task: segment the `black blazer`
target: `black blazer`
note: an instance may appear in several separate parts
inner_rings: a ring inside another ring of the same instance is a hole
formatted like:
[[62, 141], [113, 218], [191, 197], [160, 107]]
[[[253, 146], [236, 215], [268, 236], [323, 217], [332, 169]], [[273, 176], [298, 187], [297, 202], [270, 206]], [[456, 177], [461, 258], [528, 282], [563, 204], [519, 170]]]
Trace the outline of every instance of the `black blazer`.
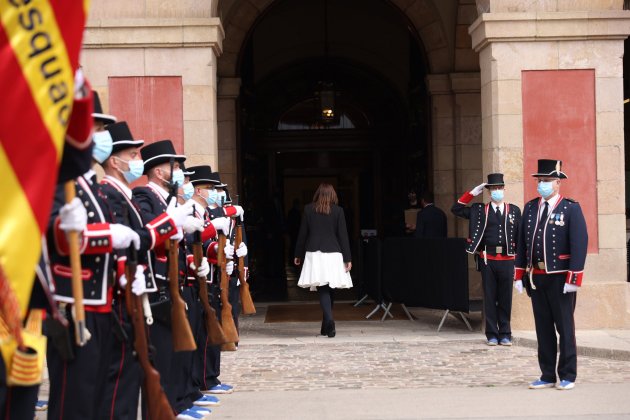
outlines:
[[422, 238], [447, 238], [447, 219], [444, 212], [433, 204], [424, 207], [421, 211], [418, 212], [416, 222], [416, 229], [413, 237]]
[[312, 203], [305, 206], [297, 241], [295, 252], [295, 257], [303, 259], [306, 252], [313, 252], [320, 251], [326, 253], [340, 252], [343, 256], [344, 262], [351, 262], [351, 254], [344, 213], [343, 209], [336, 205], [331, 205], [331, 212], [329, 215], [316, 213], [314, 204]]

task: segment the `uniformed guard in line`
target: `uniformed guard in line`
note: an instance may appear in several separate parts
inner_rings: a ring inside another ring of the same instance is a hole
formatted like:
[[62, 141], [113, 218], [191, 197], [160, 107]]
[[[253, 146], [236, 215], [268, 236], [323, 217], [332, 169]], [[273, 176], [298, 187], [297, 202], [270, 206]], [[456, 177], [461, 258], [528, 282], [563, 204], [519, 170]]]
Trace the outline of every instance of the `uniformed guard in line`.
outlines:
[[[502, 173], [488, 174], [488, 182], [479, 185], [469, 192], [462, 195], [450, 210], [457, 216], [470, 220], [467, 252], [475, 254], [478, 270], [481, 271], [484, 296], [485, 330], [488, 345], [493, 346], [499, 345], [512, 346], [511, 331], [512, 281], [514, 273], [514, 262], [516, 251], [516, 245], [521, 217], [521, 211], [516, 205], [504, 202], [504, 182]], [[485, 204], [475, 203], [468, 208], [467, 204], [476, 196], [482, 193], [484, 187], [490, 191], [491, 201]]]
[[[515, 270], [515, 287], [520, 293], [525, 285], [532, 302], [538, 345], [538, 360], [542, 374], [540, 378], [529, 385], [531, 389], [554, 387], [561, 390], [568, 390], [574, 387], [577, 374], [577, 360], [574, 315], [576, 300], [576, 292], [581, 285], [587, 250], [588, 238], [586, 223], [580, 206], [576, 201], [560, 196], [561, 180], [568, 178], [562, 171], [562, 162], [558, 160], [540, 159], [538, 163], [538, 172], [532, 175], [537, 178], [539, 198], [534, 199], [525, 204], [518, 243]], [[559, 348], [556, 333], [559, 335]], [[556, 384], [559, 375], [560, 382]]]
[[[68, 257], [69, 249], [65, 234], [66, 230], [82, 232], [80, 245], [85, 311], [85, 321], [90, 338], [84, 346], [74, 348], [74, 357], [70, 360], [53, 346], [49, 346], [47, 355], [50, 383], [49, 418], [96, 418], [101, 411], [111, 348], [111, 326], [112, 290], [110, 280], [114, 276], [115, 256], [111, 251], [128, 248], [132, 242], [137, 249], [140, 245], [140, 238], [131, 228], [114, 222], [107, 201], [107, 197], [96, 182], [94, 170], [76, 179], [76, 198], [66, 205], [63, 186], [59, 187], [55, 196], [48, 236], [51, 268], [55, 286], [54, 297], [67, 317], [71, 320], [74, 301], [71, 284], [72, 271]], [[111, 136], [106, 131], [94, 134], [93, 158], [100, 163], [106, 159], [111, 151]]]
[[114, 288], [113, 311], [116, 324], [114, 330], [116, 337], [112, 350], [107, 386], [103, 397], [105, 410], [99, 416], [104, 419], [136, 418], [141, 380], [141, 369], [134, 356], [133, 347], [133, 330], [127, 309], [125, 294], [126, 283], [132, 280], [132, 292], [140, 297], [158, 290], [149, 268], [150, 255], [148, 251], [162, 245], [164, 241], [177, 233], [177, 223], [182, 224], [186, 215], [176, 221], [166, 213], [161, 214], [151, 221], [144, 223], [133, 200], [130, 184], [140, 178], [144, 171], [144, 164], [140, 155], [140, 148], [145, 141], [135, 139], [125, 121], [108, 125], [106, 129], [113, 139], [111, 155], [102, 165], [105, 171], [105, 176], [100, 185], [107, 196], [113, 217], [117, 223], [126, 223], [140, 236], [140, 247], [136, 274], [134, 279], [126, 279], [125, 272], [126, 255], [118, 256], [117, 281]]

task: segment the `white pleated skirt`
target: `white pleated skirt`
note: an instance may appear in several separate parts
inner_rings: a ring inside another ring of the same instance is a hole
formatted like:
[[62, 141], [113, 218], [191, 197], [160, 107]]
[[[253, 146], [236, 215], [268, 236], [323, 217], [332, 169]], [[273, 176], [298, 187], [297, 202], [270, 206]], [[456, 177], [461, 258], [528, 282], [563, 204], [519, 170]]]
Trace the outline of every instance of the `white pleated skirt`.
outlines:
[[314, 292], [318, 286], [329, 285], [330, 288], [341, 289], [350, 288], [353, 286], [350, 273], [345, 270], [345, 266], [342, 254], [337, 252], [333, 253], [324, 253], [320, 251], [306, 253], [298, 284], [301, 288], [309, 288]]

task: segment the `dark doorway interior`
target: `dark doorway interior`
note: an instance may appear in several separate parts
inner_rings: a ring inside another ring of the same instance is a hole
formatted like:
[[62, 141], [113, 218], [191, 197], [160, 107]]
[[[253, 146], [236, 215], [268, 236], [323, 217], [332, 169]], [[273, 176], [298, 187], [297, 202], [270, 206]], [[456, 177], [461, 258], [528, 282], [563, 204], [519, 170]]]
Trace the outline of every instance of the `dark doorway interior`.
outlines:
[[[345, 211], [354, 257], [362, 229], [376, 229], [381, 237], [404, 234], [403, 211], [409, 189], [419, 191], [431, 187], [429, 107], [424, 81], [426, 73], [424, 53], [408, 28], [408, 23], [398, 10], [383, 0], [304, 0], [299, 2], [279, 1], [254, 26], [240, 59], [242, 86], [239, 102], [240, 178], [247, 215], [247, 231], [250, 244], [251, 287], [258, 300], [294, 299], [287, 286], [295, 283], [297, 273], [290, 264], [298, 213], [311, 199], [319, 182], [330, 182], [335, 186]], [[352, 297], [360, 292], [360, 272], [352, 272], [356, 288], [344, 297]], [[373, 32], [376, 27], [388, 34], [385, 38]], [[348, 19], [349, 11], [362, 11]], [[296, 210], [289, 212], [297, 200]]]

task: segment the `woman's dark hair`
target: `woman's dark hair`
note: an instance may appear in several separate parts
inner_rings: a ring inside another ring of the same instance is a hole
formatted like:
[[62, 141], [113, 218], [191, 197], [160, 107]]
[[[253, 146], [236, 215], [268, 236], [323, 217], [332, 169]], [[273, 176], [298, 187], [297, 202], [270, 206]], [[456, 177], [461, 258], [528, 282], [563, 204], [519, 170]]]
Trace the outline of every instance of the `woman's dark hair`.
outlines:
[[327, 183], [321, 183], [315, 193], [313, 198], [313, 202], [315, 205], [315, 212], [323, 214], [330, 214], [331, 210], [331, 206], [334, 204], [338, 204], [338, 198], [336, 193], [332, 185]]

